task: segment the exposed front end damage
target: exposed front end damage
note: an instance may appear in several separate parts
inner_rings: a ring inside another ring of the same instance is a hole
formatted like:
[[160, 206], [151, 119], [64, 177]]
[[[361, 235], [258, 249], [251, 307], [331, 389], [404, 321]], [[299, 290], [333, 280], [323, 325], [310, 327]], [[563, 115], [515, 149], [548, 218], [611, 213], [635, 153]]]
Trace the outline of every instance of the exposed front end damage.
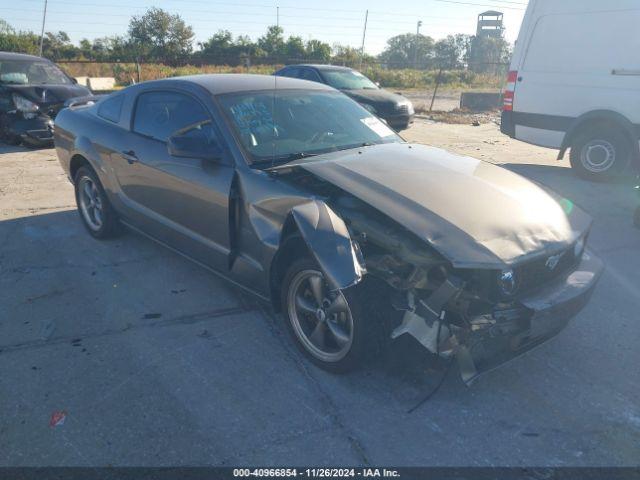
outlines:
[[[500, 262], [485, 268], [456, 266], [429, 243], [422, 240], [394, 219], [342, 189], [311, 174], [293, 169], [285, 175], [294, 183], [310, 189], [322, 199], [297, 208], [301, 230], [306, 230], [302, 218], [313, 219], [314, 227], [324, 222], [328, 226], [338, 225], [344, 239], [343, 251], [356, 252], [360, 261], [354, 262], [347, 256], [329, 266], [328, 277], [339, 264], [342, 268], [340, 284], [357, 284], [364, 273], [382, 279], [388, 286], [389, 300], [399, 316], [389, 333], [392, 339], [408, 333], [432, 354], [447, 359], [457, 360], [463, 381], [469, 385], [480, 375], [532, 349], [559, 333], [587, 302], [603, 270], [603, 263], [584, 248], [589, 227], [578, 235], [578, 239], [563, 247], [526, 256], [524, 261], [511, 264]], [[335, 249], [335, 239], [323, 246], [324, 241], [316, 235], [311, 250]], [[503, 277], [515, 279], [513, 290], [504, 291]], [[356, 273], [352, 266], [361, 264], [362, 270]], [[323, 258], [333, 258], [326, 251]]]
[[590, 252], [586, 252], [575, 270], [561, 277], [534, 294], [515, 300], [510, 304], [495, 305], [485, 314], [469, 317], [468, 312], [457, 310], [461, 300], [468, 296], [464, 282], [455, 277], [450, 277], [435, 291], [423, 298], [416, 298], [415, 291], [408, 292], [402, 322], [392, 333], [393, 339], [405, 333], [411, 335], [432, 353], [445, 358], [455, 355], [463, 381], [469, 385], [480, 375], [534, 348], [556, 335], [567, 326], [569, 320], [586, 305], [603, 270], [603, 263]]
[[[574, 245], [564, 251], [556, 266], [557, 274], [547, 276], [549, 282], [539, 289], [534, 278], [521, 281], [521, 292], [507, 296], [488, 284], [498, 285], [497, 281], [500, 270], [469, 270], [453, 268], [447, 261], [389, 220], [385, 221], [379, 213], [349, 196], [338, 197], [335, 207], [345, 219], [353, 236], [359, 242], [367, 271], [385, 280], [392, 288], [393, 307], [402, 314], [401, 323], [390, 332], [393, 339], [408, 333], [432, 354], [445, 358], [456, 357], [463, 382], [470, 384], [480, 375], [528, 351], [559, 333], [573, 316], [587, 303], [603, 269], [602, 262], [593, 255]], [[531, 271], [559, 255], [552, 255], [516, 268], [520, 276], [533, 275]]]

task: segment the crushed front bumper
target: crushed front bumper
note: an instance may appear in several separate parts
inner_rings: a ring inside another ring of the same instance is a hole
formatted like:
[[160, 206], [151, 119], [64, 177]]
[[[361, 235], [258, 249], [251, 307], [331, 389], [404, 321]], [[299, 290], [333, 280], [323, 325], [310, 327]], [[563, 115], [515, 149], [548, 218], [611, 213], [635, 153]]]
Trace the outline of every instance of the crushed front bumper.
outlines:
[[13, 136], [21, 139], [25, 143], [29, 145], [40, 146], [49, 146], [53, 145], [53, 139], [54, 123], [52, 118], [44, 114], [38, 114], [31, 118], [26, 118], [19, 112], [9, 116], [7, 124], [8, 126], [8, 133]]
[[494, 317], [495, 322], [490, 329], [470, 334], [464, 343], [459, 344], [455, 353], [459, 364], [461, 377], [469, 385], [479, 376], [507, 362], [540, 345], [556, 335], [565, 328], [571, 319], [587, 304], [604, 269], [602, 261], [590, 252], [586, 251], [579, 266], [566, 276], [555, 281], [533, 295], [520, 300], [521, 308], [505, 312], [495, 312]]

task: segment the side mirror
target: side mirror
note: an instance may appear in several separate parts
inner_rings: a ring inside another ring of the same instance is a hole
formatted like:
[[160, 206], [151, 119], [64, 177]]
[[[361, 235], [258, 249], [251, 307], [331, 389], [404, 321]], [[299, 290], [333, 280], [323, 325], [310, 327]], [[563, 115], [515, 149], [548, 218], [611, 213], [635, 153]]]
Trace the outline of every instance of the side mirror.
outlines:
[[193, 135], [193, 130], [186, 133], [179, 133], [170, 137], [167, 145], [169, 154], [176, 157], [200, 159], [210, 161], [218, 161], [222, 156], [222, 148], [216, 143], [210, 143], [204, 135]]
[[78, 84], [78, 80], [74, 77], [70, 77], [72, 83], [74, 84]]

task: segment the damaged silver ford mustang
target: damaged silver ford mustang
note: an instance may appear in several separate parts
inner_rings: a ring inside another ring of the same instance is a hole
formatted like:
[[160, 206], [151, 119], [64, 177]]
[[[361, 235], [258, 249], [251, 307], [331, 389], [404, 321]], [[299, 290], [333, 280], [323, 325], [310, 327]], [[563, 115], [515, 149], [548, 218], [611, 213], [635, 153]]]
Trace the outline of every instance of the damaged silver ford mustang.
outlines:
[[55, 143], [60, 162], [75, 187], [80, 218], [90, 234], [99, 239], [114, 235], [121, 223], [148, 236], [271, 302], [283, 315], [294, 339], [310, 360], [331, 371], [345, 371], [363, 363], [386, 340], [409, 334], [433, 355], [457, 359], [465, 382], [555, 336], [587, 302], [603, 270], [602, 263], [585, 248], [592, 220], [578, 207], [520, 176], [493, 165], [434, 148], [406, 143], [382, 122], [351, 99], [325, 85], [286, 78], [246, 75], [207, 75], [156, 81], [133, 86], [88, 105], [65, 108], [56, 118]]

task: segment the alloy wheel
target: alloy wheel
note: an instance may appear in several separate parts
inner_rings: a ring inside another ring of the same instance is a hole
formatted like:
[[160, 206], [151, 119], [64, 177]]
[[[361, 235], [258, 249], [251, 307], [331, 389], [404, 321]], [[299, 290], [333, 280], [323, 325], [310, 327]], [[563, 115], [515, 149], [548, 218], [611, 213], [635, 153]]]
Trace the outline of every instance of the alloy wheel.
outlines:
[[291, 282], [287, 298], [288, 313], [294, 332], [306, 350], [315, 357], [324, 362], [337, 362], [346, 356], [350, 350], [353, 343], [354, 326], [353, 318], [346, 299], [341, 291], [330, 291], [323, 274], [315, 270], [304, 270], [295, 275]]
[[91, 178], [85, 176], [81, 178], [78, 187], [78, 194], [81, 211], [84, 219], [86, 223], [92, 231], [98, 231], [102, 228], [103, 222], [103, 203], [97, 186]]

